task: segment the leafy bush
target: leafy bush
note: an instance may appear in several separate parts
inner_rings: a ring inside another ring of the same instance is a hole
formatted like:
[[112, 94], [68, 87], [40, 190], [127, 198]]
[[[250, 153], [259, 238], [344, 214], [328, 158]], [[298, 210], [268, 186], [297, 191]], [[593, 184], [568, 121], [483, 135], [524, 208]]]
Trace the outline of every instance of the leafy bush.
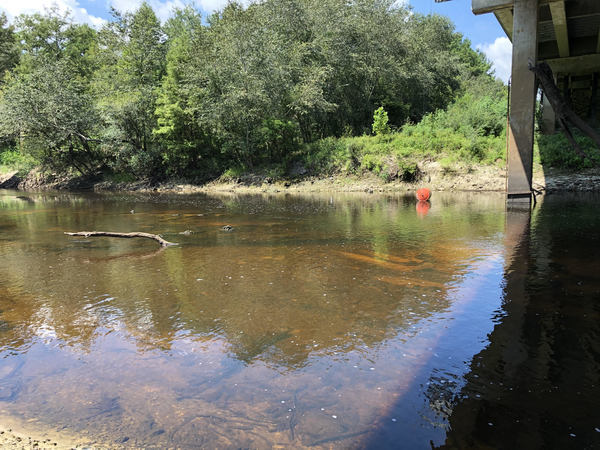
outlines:
[[574, 134], [575, 139], [580, 147], [592, 160], [588, 158], [584, 159], [577, 154], [565, 136], [562, 132], [551, 135], [540, 134], [536, 135], [536, 143], [539, 154], [541, 164], [545, 167], [549, 167], [571, 169], [578, 169], [600, 165], [600, 151], [591, 139], [576, 132]]
[[233, 180], [240, 177], [241, 176], [245, 173], [245, 169], [241, 166], [237, 165], [229, 168], [222, 174], [222, 179], [227, 180]]
[[282, 162], [288, 154], [297, 150], [301, 142], [299, 125], [297, 123], [289, 120], [269, 119], [264, 119], [257, 133], [257, 147], [262, 155], [272, 162]]
[[24, 175], [34, 168], [38, 162], [35, 158], [30, 155], [21, 153], [15, 150], [6, 150], [0, 153], [0, 172], [5, 171], [12, 171], [17, 170], [20, 175]]
[[382, 105], [381, 107], [374, 111], [372, 128], [373, 134], [378, 135], [382, 135], [389, 134], [391, 131], [388, 121], [389, 121], [388, 114], [384, 109]]

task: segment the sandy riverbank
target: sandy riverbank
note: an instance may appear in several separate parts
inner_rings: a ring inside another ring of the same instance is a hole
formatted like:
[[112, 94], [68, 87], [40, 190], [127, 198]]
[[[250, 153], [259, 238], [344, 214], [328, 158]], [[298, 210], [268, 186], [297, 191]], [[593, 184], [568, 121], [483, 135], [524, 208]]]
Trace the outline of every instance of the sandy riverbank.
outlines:
[[[333, 192], [409, 192], [425, 186], [433, 191], [468, 192], [504, 192], [506, 183], [506, 172], [504, 168], [486, 166], [472, 167], [447, 172], [432, 164], [423, 172], [419, 181], [410, 183], [398, 181], [386, 183], [382, 179], [371, 174], [362, 176], [339, 174], [327, 177], [312, 177], [299, 180], [289, 180], [273, 181], [267, 177], [256, 175], [249, 175], [233, 180], [218, 180], [202, 185], [195, 185], [186, 183], [168, 182], [156, 185], [145, 182], [131, 183], [97, 183], [92, 188], [97, 191], [131, 191], [177, 193], [200, 193], [223, 192], [248, 193], [277, 193], [281, 192], [298, 193]], [[533, 188], [539, 193], [586, 191], [600, 191], [600, 170], [596, 169], [577, 172], [570, 172], [551, 170], [544, 171], [540, 166], [534, 169]]]
[[[247, 174], [231, 179], [220, 178], [205, 184], [191, 184], [185, 181], [169, 181], [154, 183], [146, 180], [131, 182], [96, 181], [85, 179], [61, 176], [45, 175], [33, 171], [24, 179], [19, 181], [18, 189], [29, 191], [52, 190], [67, 190], [76, 191], [83, 190], [132, 192], [191, 193], [228, 192], [247, 193], [276, 193], [280, 192], [301, 193], [330, 192], [409, 192], [425, 186], [434, 191], [504, 192], [506, 183], [506, 168], [497, 166], [470, 165], [449, 170], [442, 167], [436, 162], [425, 162], [420, 165], [420, 173], [417, 181], [407, 182], [396, 180], [387, 182], [369, 172], [360, 175], [345, 173], [340, 173], [328, 176], [307, 176], [291, 179], [274, 179], [264, 174]], [[534, 168], [533, 188], [539, 193], [548, 193], [562, 191], [600, 191], [600, 169], [589, 169], [575, 172], [544, 168], [538, 164]]]

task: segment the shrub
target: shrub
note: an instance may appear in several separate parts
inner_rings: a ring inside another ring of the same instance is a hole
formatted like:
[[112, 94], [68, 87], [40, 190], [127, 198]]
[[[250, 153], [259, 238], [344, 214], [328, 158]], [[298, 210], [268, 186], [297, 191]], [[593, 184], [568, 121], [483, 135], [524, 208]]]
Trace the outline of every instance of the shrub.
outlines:
[[259, 149], [261, 156], [271, 162], [282, 162], [288, 154], [297, 150], [301, 142], [299, 125], [295, 122], [286, 120], [272, 119], [267, 119], [262, 121], [262, 125], [258, 130], [256, 138], [257, 140], [257, 148]]
[[391, 131], [388, 121], [389, 121], [388, 114], [384, 109], [382, 105], [381, 107], [374, 111], [372, 128], [373, 134], [378, 135], [376, 136], [389, 134]]
[[574, 134], [575, 139], [581, 148], [593, 161], [589, 159], [584, 159], [577, 154], [563, 133], [558, 133], [551, 135], [538, 134], [536, 137], [536, 143], [538, 148], [541, 164], [546, 167], [550, 167], [570, 169], [579, 169], [587, 167], [597, 166], [600, 161], [600, 149], [597, 148], [592, 140], [576, 131]]
[[20, 175], [24, 175], [34, 168], [39, 163], [36, 159], [30, 155], [21, 153], [15, 150], [6, 150], [0, 153], [0, 172], [2, 167], [4, 167], [6, 171], [12, 171], [17, 170]]

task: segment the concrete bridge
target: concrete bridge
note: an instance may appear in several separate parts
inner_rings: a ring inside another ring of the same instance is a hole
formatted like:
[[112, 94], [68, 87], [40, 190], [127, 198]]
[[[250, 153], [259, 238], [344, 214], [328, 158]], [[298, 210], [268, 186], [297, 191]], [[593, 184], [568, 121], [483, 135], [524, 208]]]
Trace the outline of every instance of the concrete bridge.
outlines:
[[[493, 13], [513, 45], [510, 105], [507, 190], [508, 200], [530, 202], [532, 193], [532, 172], [535, 106], [536, 102], [536, 77], [528, 68], [529, 62], [545, 61], [552, 67], [556, 83], [575, 111], [595, 126], [598, 106], [598, 79], [600, 75], [600, 0], [472, 0], [472, 10], [475, 15]], [[556, 119], [549, 103], [544, 98], [542, 128], [547, 133], [554, 133]]]

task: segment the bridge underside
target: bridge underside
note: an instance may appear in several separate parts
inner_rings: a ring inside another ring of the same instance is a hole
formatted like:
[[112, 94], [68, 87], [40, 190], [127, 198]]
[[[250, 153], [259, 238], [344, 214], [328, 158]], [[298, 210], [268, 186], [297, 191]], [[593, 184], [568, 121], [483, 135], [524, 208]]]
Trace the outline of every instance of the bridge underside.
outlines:
[[[573, 108], [581, 116], [586, 117], [596, 125], [598, 80], [600, 72], [600, 0], [472, 0], [472, 9], [475, 14], [493, 13], [513, 44], [509, 125], [509, 145], [507, 159], [508, 170], [507, 179], [507, 194], [510, 201], [530, 201], [532, 190], [532, 174], [536, 87], [535, 76], [529, 69], [528, 63], [547, 62], [553, 70], [556, 82]], [[542, 129], [546, 132], [553, 133], [555, 129], [555, 116], [548, 102], [544, 100], [542, 104], [543, 110]]]

